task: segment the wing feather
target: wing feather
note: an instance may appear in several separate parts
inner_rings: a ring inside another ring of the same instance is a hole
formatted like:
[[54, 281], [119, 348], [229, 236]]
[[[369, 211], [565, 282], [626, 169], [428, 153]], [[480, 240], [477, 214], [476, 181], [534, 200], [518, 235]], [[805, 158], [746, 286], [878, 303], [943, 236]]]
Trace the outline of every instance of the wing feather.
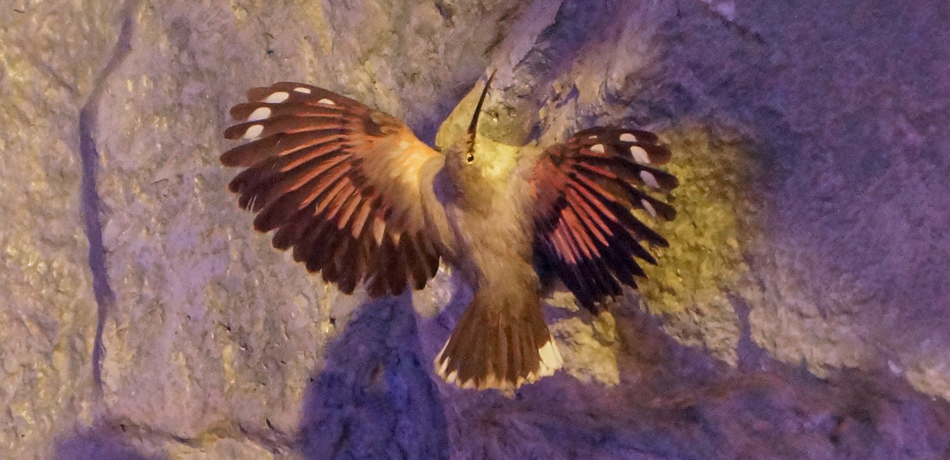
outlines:
[[440, 155], [417, 139], [405, 124], [387, 114], [373, 110], [356, 101], [321, 88], [293, 82], [282, 82], [248, 91], [247, 102], [235, 105], [229, 112], [237, 122], [225, 130], [225, 138], [246, 141], [221, 155], [223, 165], [244, 168], [229, 184], [229, 189], [239, 195], [238, 205], [257, 213], [253, 226], [262, 233], [274, 230], [273, 246], [283, 250], [293, 248], [294, 259], [305, 264], [309, 271], [321, 271], [325, 280], [337, 283], [343, 292], [349, 293], [361, 282], [366, 283], [371, 295], [399, 294], [411, 280], [412, 287], [421, 288], [435, 273], [441, 256], [438, 243], [427, 224], [422, 194], [431, 192], [431, 184], [423, 183], [419, 173], [425, 162]]
[[667, 194], [679, 184], [675, 176], [655, 167], [669, 162], [670, 151], [657, 143], [657, 136], [646, 131], [599, 127], [580, 131], [563, 144], [546, 149], [530, 174], [534, 192], [535, 254], [537, 259], [548, 265], [574, 294], [580, 305], [597, 312], [599, 302], [609, 296], [622, 295], [622, 284], [636, 288], [636, 278], [645, 275], [637, 259], [655, 264], [656, 260], [642, 243], [657, 246], [668, 246], [667, 241], [632, 213], [631, 209], [639, 209], [654, 217], [672, 221], [676, 211], [668, 204], [652, 194]]

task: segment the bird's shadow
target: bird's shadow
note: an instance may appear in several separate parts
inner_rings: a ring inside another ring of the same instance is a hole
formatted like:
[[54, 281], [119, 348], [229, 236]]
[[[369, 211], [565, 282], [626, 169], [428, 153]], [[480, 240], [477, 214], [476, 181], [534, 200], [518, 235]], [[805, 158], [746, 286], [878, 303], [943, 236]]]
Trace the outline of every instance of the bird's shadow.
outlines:
[[[466, 304], [465, 295], [457, 292], [442, 313], [430, 319], [422, 319], [414, 312], [410, 294], [361, 304], [344, 332], [328, 347], [324, 366], [307, 389], [300, 430], [301, 452], [306, 459], [591, 458], [705, 458], [764, 458], [787, 450], [802, 458], [812, 458], [807, 446], [816, 445], [830, 452], [843, 447], [862, 453], [882, 446], [861, 446], [859, 441], [892, 421], [887, 415], [895, 408], [879, 401], [895, 401], [924, 415], [923, 436], [936, 439], [950, 418], [950, 404], [936, 404], [894, 377], [846, 370], [824, 381], [797, 367], [776, 361], [751, 341], [747, 306], [738, 305], [743, 339], [737, 368], [720, 361], [703, 349], [680, 344], [663, 331], [662, 319], [634, 308], [616, 308], [620, 385], [613, 386], [581, 381], [563, 371], [507, 395], [494, 391], [461, 390], [435, 379], [430, 361], [453, 319]], [[805, 435], [785, 426], [798, 419], [820, 421]], [[778, 439], [775, 444], [761, 443], [759, 436]], [[944, 449], [947, 443], [936, 443], [933, 450]]]
[[436, 386], [430, 377], [430, 362], [423, 358], [411, 297], [408, 293], [398, 297], [387, 297], [360, 305], [342, 334], [329, 345], [322, 369], [306, 390], [300, 428], [300, 445], [306, 459], [444, 459], [449, 457], [449, 443], [446, 420]]
[[[494, 391], [462, 390], [438, 381], [432, 370], [431, 360], [472, 295], [453, 280], [453, 296], [440, 314], [426, 320], [416, 315], [410, 294], [366, 302], [357, 308], [341, 335], [332, 341], [324, 356], [324, 364], [306, 390], [299, 434], [301, 452], [306, 459], [446, 459], [462, 444], [485, 454], [487, 458], [506, 458], [504, 452], [491, 453], [495, 450], [527, 455], [547, 452], [553, 455], [575, 443], [597, 445], [596, 439], [603, 430], [613, 425], [603, 407], [611, 405], [616, 392], [605, 393], [601, 385], [580, 382], [563, 372], [507, 395]], [[655, 442], [656, 428], [646, 421], [658, 414], [651, 408], [640, 422], [619, 431], [643, 442], [637, 444], [640, 449]], [[658, 348], [677, 348], [670, 339], [656, 338], [663, 335], [658, 323], [642, 313], [636, 315], [641, 346], [645, 336], [650, 336], [666, 345]], [[554, 428], [564, 424], [569, 419], [576, 420], [570, 434]], [[507, 429], [516, 425], [527, 442]], [[631, 417], [623, 417], [626, 424], [632, 423]], [[605, 411], [605, 417], [590, 416]], [[666, 356], [671, 350], [657, 351]]]

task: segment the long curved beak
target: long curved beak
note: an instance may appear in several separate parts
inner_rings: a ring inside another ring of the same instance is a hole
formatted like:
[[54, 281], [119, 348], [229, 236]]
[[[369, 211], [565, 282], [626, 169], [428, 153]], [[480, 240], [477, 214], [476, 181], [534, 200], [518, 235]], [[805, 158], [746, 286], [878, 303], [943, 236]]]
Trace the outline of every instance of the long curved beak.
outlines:
[[497, 70], [496, 68], [490, 75], [480, 96], [480, 98], [477, 104], [468, 130], [468, 134], [473, 143], [475, 136], [477, 123], [482, 107], [483, 103], [495, 74]]

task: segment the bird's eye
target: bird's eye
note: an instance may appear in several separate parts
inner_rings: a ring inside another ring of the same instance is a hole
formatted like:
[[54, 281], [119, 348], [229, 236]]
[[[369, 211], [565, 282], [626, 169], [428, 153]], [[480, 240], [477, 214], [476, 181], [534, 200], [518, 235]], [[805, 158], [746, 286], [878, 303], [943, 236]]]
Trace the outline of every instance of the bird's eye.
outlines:
[[473, 154], [472, 153], [468, 153], [466, 159], [466, 160], [468, 163], [472, 163], [473, 162], [475, 158]]

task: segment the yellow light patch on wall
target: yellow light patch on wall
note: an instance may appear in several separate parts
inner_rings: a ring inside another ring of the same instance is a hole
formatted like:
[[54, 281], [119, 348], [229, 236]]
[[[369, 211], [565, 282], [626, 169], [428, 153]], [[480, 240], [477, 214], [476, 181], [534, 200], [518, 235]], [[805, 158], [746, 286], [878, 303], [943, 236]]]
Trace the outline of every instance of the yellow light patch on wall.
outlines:
[[667, 167], [680, 181], [680, 186], [672, 192], [674, 198], [671, 203], [677, 210], [677, 218], [670, 222], [658, 222], [655, 229], [670, 242], [670, 248], [655, 248], [659, 265], [643, 265], [649, 280], [640, 284], [639, 290], [647, 300], [649, 311], [656, 313], [673, 313], [695, 308], [702, 312], [708, 312], [724, 302], [724, 288], [735, 287], [750, 270], [743, 259], [740, 245], [740, 229], [753, 213], [752, 205], [743, 195], [749, 188], [754, 166], [740, 144], [713, 143], [701, 126], [688, 125], [679, 130], [663, 133], [674, 156]]

